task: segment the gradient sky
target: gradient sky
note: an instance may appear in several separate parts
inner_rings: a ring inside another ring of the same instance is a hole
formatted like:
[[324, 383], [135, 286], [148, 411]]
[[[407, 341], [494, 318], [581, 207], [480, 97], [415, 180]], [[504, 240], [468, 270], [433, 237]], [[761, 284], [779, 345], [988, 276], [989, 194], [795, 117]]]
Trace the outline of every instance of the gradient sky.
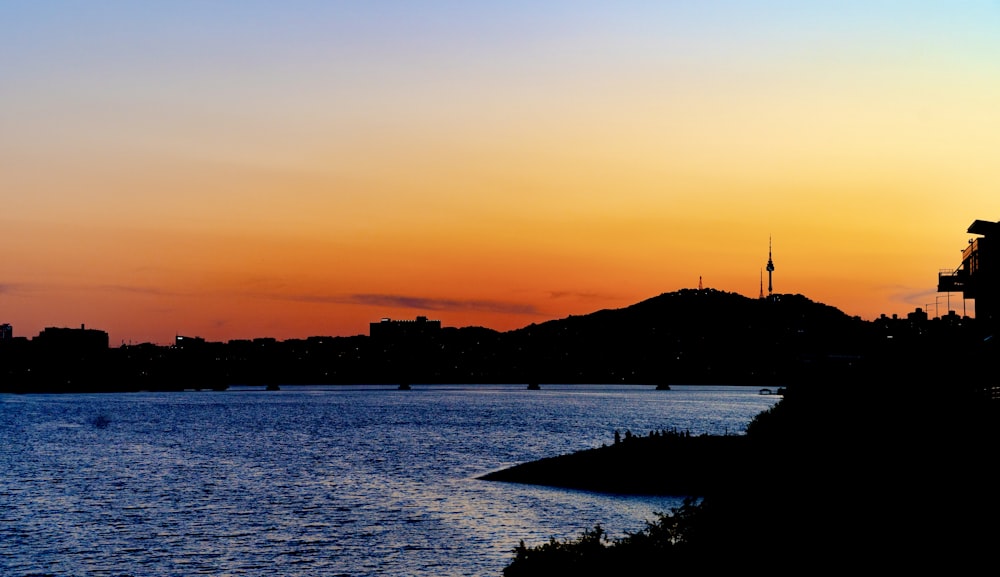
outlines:
[[935, 293], [938, 270], [957, 267], [973, 220], [1000, 220], [1000, 3], [994, 1], [668, 2], [97, 1], [49, 2], [0, 0], [0, 322], [12, 323], [16, 336], [33, 337], [46, 326], [87, 326], [108, 331], [112, 342], [170, 343], [177, 334], [215, 339], [364, 335], [380, 317], [440, 319], [445, 326], [484, 326], [501, 330], [635, 303], [665, 292], [703, 286], [757, 297], [772, 237], [775, 293], [798, 293], [868, 320], [921, 308], [972, 314], [972, 303]]

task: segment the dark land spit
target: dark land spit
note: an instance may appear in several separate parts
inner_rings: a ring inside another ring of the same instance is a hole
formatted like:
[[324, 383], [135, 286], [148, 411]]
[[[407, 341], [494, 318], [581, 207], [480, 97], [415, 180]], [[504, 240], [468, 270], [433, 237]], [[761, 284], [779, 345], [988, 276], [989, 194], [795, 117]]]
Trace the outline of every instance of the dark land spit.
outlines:
[[483, 475], [483, 480], [531, 484], [616, 494], [651, 495], [703, 496], [722, 484], [739, 482], [751, 454], [750, 440], [744, 436], [691, 436], [670, 432], [654, 432], [643, 436], [629, 436], [614, 444], [525, 463]]

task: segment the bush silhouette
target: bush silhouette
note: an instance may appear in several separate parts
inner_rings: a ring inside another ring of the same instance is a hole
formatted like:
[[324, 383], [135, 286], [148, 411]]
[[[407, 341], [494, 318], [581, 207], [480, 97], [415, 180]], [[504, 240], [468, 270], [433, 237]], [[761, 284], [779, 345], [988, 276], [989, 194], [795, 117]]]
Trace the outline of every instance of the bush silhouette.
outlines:
[[527, 547], [523, 541], [513, 550], [514, 557], [503, 573], [504, 577], [526, 577], [559, 575], [592, 576], [625, 575], [643, 575], [669, 570], [674, 574], [694, 565], [697, 555], [690, 540], [699, 530], [701, 502], [688, 497], [680, 507], [672, 508], [669, 513], [656, 513], [655, 521], [647, 521], [646, 528], [612, 540], [599, 523], [593, 529], [584, 531], [574, 540], [557, 540], [553, 538], [547, 543], [533, 547]]

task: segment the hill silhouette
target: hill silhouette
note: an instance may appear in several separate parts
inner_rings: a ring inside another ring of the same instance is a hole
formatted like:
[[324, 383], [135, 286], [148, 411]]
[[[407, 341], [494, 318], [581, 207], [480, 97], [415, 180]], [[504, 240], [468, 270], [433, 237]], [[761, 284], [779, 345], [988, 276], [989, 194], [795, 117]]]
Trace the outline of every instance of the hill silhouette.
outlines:
[[624, 308], [606, 310], [538, 324], [508, 332], [501, 338], [507, 350], [527, 351], [522, 366], [540, 380], [589, 382], [772, 383], [789, 379], [814, 364], [861, 355], [868, 351], [872, 336], [871, 325], [833, 307], [812, 301], [801, 295], [787, 295], [766, 299], [751, 299], [738, 294], [708, 289], [686, 289], [670, 293], [665, 293]]

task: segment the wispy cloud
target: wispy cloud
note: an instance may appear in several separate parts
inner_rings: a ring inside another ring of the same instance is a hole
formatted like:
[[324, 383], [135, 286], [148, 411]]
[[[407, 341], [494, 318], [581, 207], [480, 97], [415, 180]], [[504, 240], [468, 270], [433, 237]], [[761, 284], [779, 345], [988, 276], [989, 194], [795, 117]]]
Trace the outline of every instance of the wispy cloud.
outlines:
[[487, 300], [434, 298], [403, 295], [362, 293], [345, 295], [270, 295], [274, 298], [310, 302], [338, 304], [349, 304], [434, 311], [469, 311], [532, 315], [543, 314], [532, 304]]
[[41, 293], [54, 287], [44, 285], [29, 283], [0, 283], [0, 294], [15, 296], [16, 295], [29, 295], [32, 293]]
[[916, 289], [912, 287], [898, 286], [889, 286], [886, 291], [890, 302], [906, 304], [913, 309], [919, 308], [933, 315], [945, 314], [952, 309], [958, 314], [965, 315], [974, 307], [974, 303], [965, 301], [961, 292], [954, 292], [950, 293], [938, 292], [934, 288], [924, 289]]
[[398, 295], [368, 294], [351, 295], [351, 301], [360, 304], [385, 306], [423, 310], [441, 311], [454, 310], [468, 310], [486, 312], [537, 315], [541, 313], [531, 304], [485, 300], [465, 299], [449, 299], [429, 298]]
[[154, 296], [171, 296], [177, 294], [156, 287], [125, 285], [101, 285], [79, 284], [47, 284], [25, 283], [0, 283], [0, 294], [15, 295], [26, 295], [36, 293], [76, 291], [121, 292], [136, 294], [146, 294]]
[[941, 295], [934, 293], [923, 292], [897, 296], [891, 300], [908, 304], [916, 304], [923, 307], [925, 303], [933, 303], [941, 299]]
[[618, 297], [613, 295], [587, 292], [565, 291], [549, 291], [549, 298], [553, 299], [574, 298], [581, 298], [589, 300], [614, 300], [620, 297]]
[[102, 290], [156, 296], [177, 296], [177, 293], [161, 289], [157, 287], [124, 285], [104, 285], [96, 288]]

